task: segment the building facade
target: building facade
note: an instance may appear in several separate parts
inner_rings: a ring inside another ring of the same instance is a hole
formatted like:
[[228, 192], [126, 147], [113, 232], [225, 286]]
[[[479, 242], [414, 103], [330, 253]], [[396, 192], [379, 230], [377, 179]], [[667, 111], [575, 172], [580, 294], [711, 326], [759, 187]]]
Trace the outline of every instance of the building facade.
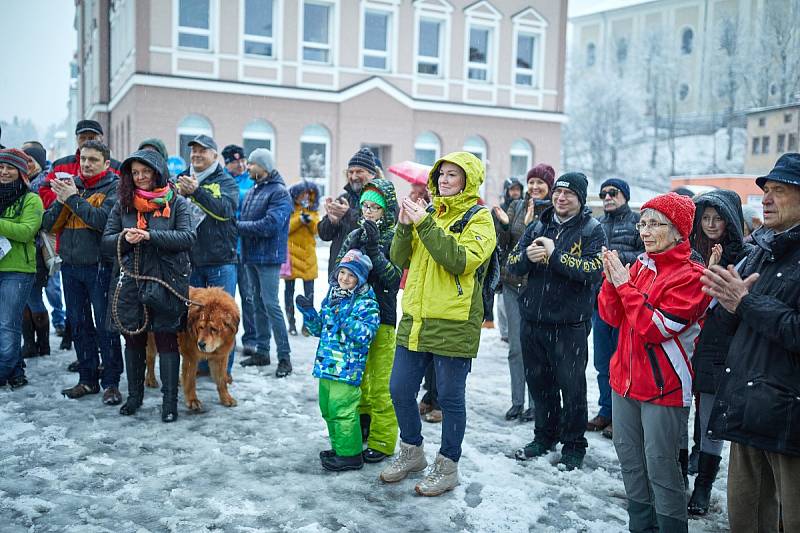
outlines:
[[80, 71], [80, 103], [83, 117], [98, 119], [107, 129], [107, 140], [119, 158], [136, 148], [141, 138], [162, 137], [171, 154], [187, 156], [186, 141], [199, 133], [211, 134], [221, 147], [232, 142], [251, 150], [264, 145], [275, 153], [277, 166], [291, 183], [301, 178], [315, 179], [328, 193], [342, 188], [347, 160], [359, 147], [370, 146], [385, 166], [408, 159], [430, 164], [443, 153], [462, 149], [475, 153], [487, 165], [487, 194], [497, 192], [506, 176], [524, 174], [534, 163], [559, 161], [562, 123], [567, 1], [331, 0], [76, 0]]
[[781, 155], [788, 152], [798, 152], [798, 141], [800, 137], [800, 101], [793, 104], [756, 109], [747, 112], [747, 130], [748, 146], [744, 161], [745, 172], [760, 175], [767, 174]]

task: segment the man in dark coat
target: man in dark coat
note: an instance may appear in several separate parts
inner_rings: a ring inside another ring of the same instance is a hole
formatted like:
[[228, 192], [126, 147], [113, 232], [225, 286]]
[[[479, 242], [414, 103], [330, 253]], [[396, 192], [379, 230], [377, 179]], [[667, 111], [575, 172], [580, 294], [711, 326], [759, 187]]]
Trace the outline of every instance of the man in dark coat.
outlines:
[[521, 460], [544, 455], [560, 440], [563, 444], [560, 462], [569, 470], [581, 467], [587, 445], [584, 435], [587, 417], [587, 405], [585, 371], [587, 363], [589, 325], [602, 272], [601, 250], [606, 243], [605, 233], [586, 207], [588, 180], [581, 172], [563, 174], [555, 183], [552, 199], [553, 206], [542, 213], [540, 220], [528, 227], [508, 258], [508, 270], [517, 276], [527, 275], [527, 285], [519, 301], [522, 320], [521, 333], [524, 368], [529, 389], [534, 399], [535, 423], [534, 440], [515, 454]]
[[347, 175], [348, 182], [344, 188], [344, 192], [335, 200], [330, 197], [326, 198], [325, 203], [326, 214], [318, 224], [318, 233], [321, 240], [331, 242], [330, 259], [328, 266], [328, 275], [332, 273], [336, 264], [332, 259], [338, 257], [342, 244], [351, 231], [357, 228], [361, 212], [359, 201], [361, 192], [364, 185], [376, 177], [377, 167], [373, 153], [367, 148], [362, 148], [352, 156], [348, 164]]
[[[235, 297], [238, 258], [237, 253], [238, 234], [236, 227], [236, 215], [239, 199], [239, 190], [235, 179], [225, 172], [218, 160], [218, 149], [215, 140], [206, 135], [199, 135], [188, 143], [191, 148], [191, 166], [178, 176], [177, 183], [178, 192], [189, 200], [203, 213], [204, 217], [196, 228], [197, 240], [191, 252], [192, 268], [190, 283], [192, 287], [222, 287], [230, 296]], [[233, 350], [229, 357], [227, 371], [231, 375], [234, 356]]]
[[272, 154], [268, 149], [260, 148], [252, 151], [248, 159], [250, 176], [256, 182], [244, 198], [237, 227], [242, 239], [242, 260], [244, 269], [243, 292], [252, 296], [254, 303], [252, 307], [256, 313], [262, 312], [263, 316], [256, 316], [254, 321], [256, 330], [255, 354], [242, 361], [242, 366], [262, 366], [270, 364], [270, 336], [274, 334], [278, 359], [276, 378], [287, 377], [292, 371], [287, 329], [279, 303], [280, 266], [286, 259], [290, 216], [293, 210], [293, 202], [280, 173], [276, 170]]
[[[599, 218], [608, 242], [608, 249], [617, 251], [623, 265], [634, 263], [639, 255], [645, 250], [635, 225], [639, 220], [639, 215], [631, 210], [628, 204], [630, 197], [630, 189], [628, 183], [622, 179], [612, 178], [602, 182], [599, 195], [603, 203], [604, 215]], [[618, 331], [602, 321], [596, 309], [592, 317], [594, 365], [598, 374], [599, 400], [599, 413], [587, 423], [587, 431], [603, 431], [603, 436], [612, 437], [612, 425], [611, 388], [609, 384], [609, 367], [611, 358], [616, 350]]]
[[738, 270], [717, 265], [706, 270], [702, 279], [707, 293], [719, 301], [714, 311], [727, 326], [732, 340], [709, 423], [710, 437], [731, 441], [728, 477], [728, 508], [731, 531], [777, 531], [781, 512], [785, 531], [800, 531], [800, 153], [787, 153], [780, 157], [770, 173], [756, 180], [757, 185], [763, 189], [764, 227], [753, 233], [756, 248]]

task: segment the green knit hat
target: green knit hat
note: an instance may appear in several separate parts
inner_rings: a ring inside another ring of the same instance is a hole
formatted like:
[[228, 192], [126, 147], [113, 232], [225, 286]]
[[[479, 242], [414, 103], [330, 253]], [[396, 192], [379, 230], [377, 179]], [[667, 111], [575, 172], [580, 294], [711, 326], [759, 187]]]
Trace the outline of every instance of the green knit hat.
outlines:
[[383, 196], [376, 190], [371, 188], [364, 191], [361, 195], [359, 204], [363, 204], [366, 200], [372, 202], [380, 206], [384, 211], [388, 208], [385, 200]]

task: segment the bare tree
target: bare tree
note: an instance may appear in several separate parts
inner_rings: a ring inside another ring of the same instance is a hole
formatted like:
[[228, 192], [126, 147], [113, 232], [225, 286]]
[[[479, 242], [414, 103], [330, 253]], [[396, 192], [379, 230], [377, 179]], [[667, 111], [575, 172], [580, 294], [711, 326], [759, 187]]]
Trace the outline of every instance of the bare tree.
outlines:
[[714, 61], [716, 72], [718, 95], [725, 100], [725, 120], [727, 128], [728, 143], [726, 155], [726, 160], [731, 161], [733, 154], [733, 133], [735, 113], [737, 109], [741, 73], [740, 66], [740, 49], [739, 45], [740, 25], [738, 16], [730, 15], [722, 18], [719, 25], [719, 49]]

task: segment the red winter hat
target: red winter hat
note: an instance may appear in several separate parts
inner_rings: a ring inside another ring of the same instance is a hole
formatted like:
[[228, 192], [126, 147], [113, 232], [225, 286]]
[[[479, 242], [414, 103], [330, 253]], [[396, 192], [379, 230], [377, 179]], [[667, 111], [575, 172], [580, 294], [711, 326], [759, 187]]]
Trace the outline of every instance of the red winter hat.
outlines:
[[695, 205], [691, 198], [677, 194], [673, 192], [657, 196], [644, 204], [641, 208], [642, 211], [649, 208], [658, 211], [666, 216], [675, 227], [684, 239], [688, 240], [690, 234], [693, 226], [695, 214]]

